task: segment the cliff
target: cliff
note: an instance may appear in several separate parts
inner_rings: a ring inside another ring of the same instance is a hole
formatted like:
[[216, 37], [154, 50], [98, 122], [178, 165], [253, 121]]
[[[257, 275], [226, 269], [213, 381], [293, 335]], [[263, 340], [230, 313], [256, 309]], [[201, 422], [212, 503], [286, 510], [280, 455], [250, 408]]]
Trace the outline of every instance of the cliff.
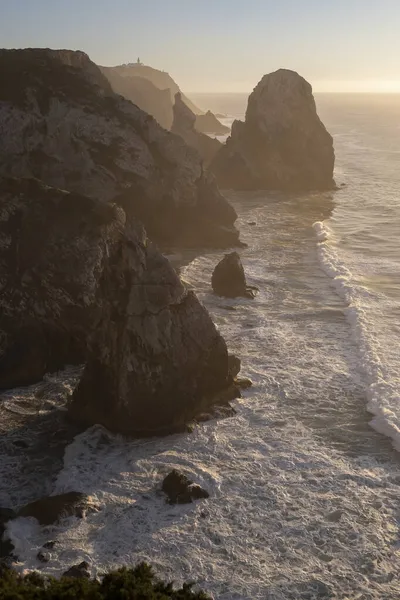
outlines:
[[138, 76], [124, 76], [120, 74], [112, 67], [99, 67], [102, 73], [106, 76], [112, 87], [113, 91], [121, 95], [155, 118], [160, 125], [166, 129], [171, 128], [173, 118], [171, 96], [169, 89], [159, 89], [148, 79]]
[[200, 132], [208, 134], [224, 135], [230, 132], [230, 128], [222, 124], [214, 114], [209, 110], [204, 114], [200, 115], [196, 115], [195, 129]]
[[237, 214], [219, 192], [212, 175], [203, 171], [202, 162], [196, 151], [189, 148], [182, 139], [166, 131], [151, 117], [130, 102], [113, 92], [107, 79], [83, 52], [26, 49], [26, 50], [0, 50], [0, 119], [2, 126], [0, 141], [0, 174], [18, 177], [35, 177], [53, 186], [91, 197], [103, 202], [114, 201], [121, 204], [129, 217], [137, 218], [143, 222], [151, 239], [163, 245], [190, 245], [232, 246], [238, 242], [238, 233], [234, 226]]
[[221, 143], [217, 140], [211, 138], [205, 134], [200, 132], [195, 129], [196, 120], [196, 116], [183, 101], [180, 92], [175, 95], [175, 103], [173, 109], [174, 120], [171, 131], [181, 137], [188, 145], [196, 150], [204, 161], [205, 165], [209, 164], [221, 147]]
[[334, 160], [333, 140], [318, 117], [315, 102], [310, 84], [298, 74], [289, 70], [281, 69], [273, 73], [264, 76], [249, 97], [245, 121], [235, 121], [232, 126], [231, 135], [214, 160], [211, 166], [221, 187], [237, 189], [274, 189], [298, 191], [331, 189], [335, 186], [333, 178]]
[[186, 290], [169, 263], [148, 239], [142, 227], [127, 217], [121, 207], [50, 187], [35, 179], [0, 178], [0, 388], [14, 387], [37, 381], [48, 371], [56, 370], [66, 363], [87, 362], [83, 377], [75, 393], [70, 409], [71, 416], [87, 425], [100, 423], [112, 430], [127, 433], [161, 432], [182, 425], [205, 407], [223, 398], [231, 398], [238, 393], [232, 382], [226, 345], [207, 312], [193, 293]]

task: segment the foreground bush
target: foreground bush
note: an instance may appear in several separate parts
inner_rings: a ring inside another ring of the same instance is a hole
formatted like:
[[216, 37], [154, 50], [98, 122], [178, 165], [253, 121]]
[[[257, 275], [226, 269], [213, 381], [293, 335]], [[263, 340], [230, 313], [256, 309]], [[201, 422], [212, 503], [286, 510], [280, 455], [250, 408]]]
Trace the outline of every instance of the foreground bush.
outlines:
[[0, 600], [169, 600], [211, 600], [204, 592], [193, 592], [191, 584], [185, 584], [181, 589], [173, 589], [172, 584], [162, 582], [155, 577], [151, 567], [143, 563], [132, 569], [123, 568], [105, 575], [101, 582], [94, 580], [69, 578], [63, 577], [59, 580], [41, 575], [35, 572], [23, 577], [10, 570], [5, 569], [0, 572]]

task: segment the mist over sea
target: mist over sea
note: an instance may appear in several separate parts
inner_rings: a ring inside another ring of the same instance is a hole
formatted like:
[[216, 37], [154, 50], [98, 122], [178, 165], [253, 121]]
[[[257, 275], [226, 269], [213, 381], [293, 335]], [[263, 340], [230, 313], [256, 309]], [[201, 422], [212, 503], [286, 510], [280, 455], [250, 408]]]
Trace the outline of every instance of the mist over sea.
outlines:
[[[226, 192], [239, 214], [239, 228], [248, 247], [241, 252], [248, 282], [261, 290], [255, 300], [217, 298], [210, 292], [211, 272], [221, 256], [220, 251], [173, 256], [184, 264], [182, 274], [207, 307], [227, 341], [230, 350], [242, 359], [242, 375], [250, 377], [254, 384], [235, 405], [236, 417], [203, 423], [193, 433], [149, 440], [129, 441], [96, 426], [77, 436], [67, 447], [60, 473], [46, 480], [28, 475], [16, 462], [11, 438], [5, 436], [0, 489], [1, 507], [35, 500], [40, 494], [76, 490], [94, 495], [103, 509], [83, 520], [71, 519], [60, 525], [41, 529], [34, 520], [18, 519], [8, 526], [23, 568], [36, 568], [58, 575], [72, 564], [87, 559], [94, 572], [147, 559], [161, 575], [179, 582], [192, 580], [221, 600], [324, 598], [392, 599], [400, 596], [399, 568], [400, 402], [399, 330], [400, 326], [400, 95], [315, 95], [320, 117], [334, 137], [338, 191], [300, 195]], [[173, 467], [182, 468], [210, 492], [210, 499], [186, 506], [168, 506], [157, 490], [164, 475]], [[226, 115], [225, 123], [244, 116], [247, 94], [203, 94], [190, 96], [199, 107]], [[26, 411], [32, 388], [11, 391], [6, 398], [10, 412]], [[58, 540], [48, 566], [41, 565], [35, 555], [48, 540]], [[72, 387], [75, 373], [68, 371], [67, 381], [64, 374], [50, 377], [50, 385]], [[50, 392], [46, 411], [54, 410]], [[29, 453], [29, 429], [24, 434]]]

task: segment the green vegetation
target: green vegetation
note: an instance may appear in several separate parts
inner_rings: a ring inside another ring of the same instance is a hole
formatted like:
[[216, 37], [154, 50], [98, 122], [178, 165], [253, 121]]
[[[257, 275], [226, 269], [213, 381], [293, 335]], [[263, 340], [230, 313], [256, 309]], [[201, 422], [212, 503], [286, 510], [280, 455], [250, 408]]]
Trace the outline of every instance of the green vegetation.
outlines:
[[0, 570], [0, 600], [170, 600], [211, 600], [204, 592], [194, 592], [191, 584], [185, 584], [181, 589], [173, 589], [172, 583], [164, 583], [156, 578], [150, 566], [142, 563], [132, 569], [123, 568], [105, 575], [101, 582], [95, 580], [70, 578], [64, 577], [58, 580], [50, 577], [45, 577], [35, 572], [24, 577], [8, 569]]

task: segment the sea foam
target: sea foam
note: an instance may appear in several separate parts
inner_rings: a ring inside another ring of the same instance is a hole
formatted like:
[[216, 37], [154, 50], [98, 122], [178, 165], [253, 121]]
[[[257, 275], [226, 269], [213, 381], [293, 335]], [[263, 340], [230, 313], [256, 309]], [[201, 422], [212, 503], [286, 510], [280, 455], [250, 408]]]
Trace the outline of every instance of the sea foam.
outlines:
[[369, 423], [376, 431], [391, 438], [395, 449], [400, 452], [400, 398], [399, 391], [381, 359], [382, 353], [380, 342], [374, 332], [374, 326], [372, 321], [369, 317], [369, 307], [384, 302], [384, 297], [359, 284], [350, 270], [341, 259], [335, 247], [334, 234], [324, 222], [315, 222], [313, 227], [317, 237], [320, 264], [325, 273], [331, 278], [335, 289], [338, 294], [346, 303], [345, 313], [352, 330], [353, 337], [359, 352], [359, 362], [366, 385], [367, 397], [367, 410], [375, 416]]

